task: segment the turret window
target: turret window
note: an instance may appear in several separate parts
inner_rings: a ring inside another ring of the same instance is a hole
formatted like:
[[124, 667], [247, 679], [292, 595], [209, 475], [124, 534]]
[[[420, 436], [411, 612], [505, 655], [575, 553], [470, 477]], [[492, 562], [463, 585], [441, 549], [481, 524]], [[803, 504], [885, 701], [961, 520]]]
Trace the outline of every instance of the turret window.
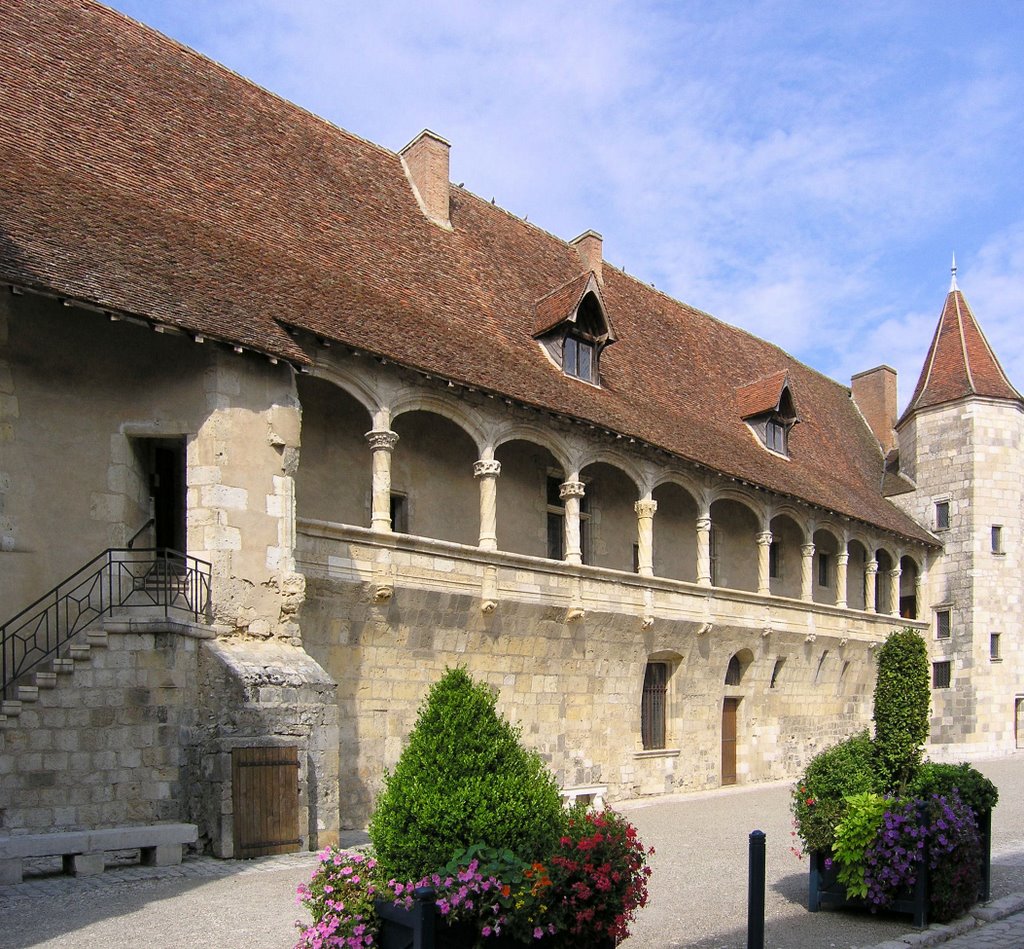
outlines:
[[587, 382], [594, 382], [595, 372], [595, 347], [593, 343], [571, 333], [565, 337], [563, 352], [563, 370], [567, 375], [575, 377]]

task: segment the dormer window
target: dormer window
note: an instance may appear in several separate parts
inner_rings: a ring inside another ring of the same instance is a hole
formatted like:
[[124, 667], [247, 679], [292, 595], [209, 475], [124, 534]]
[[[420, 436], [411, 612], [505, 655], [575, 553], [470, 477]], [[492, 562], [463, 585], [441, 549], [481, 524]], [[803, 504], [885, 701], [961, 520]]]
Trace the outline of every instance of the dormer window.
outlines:
[[615, 340], [602, 302], [599, 284], [594, 273], [588, 273], [553, 292], [538, 303], [536, 327], [534, 335], [554, 364], [567, 376], [595, 385], [600, 385], [599, 361], [603, 349]]
[[566, 375], [573, 376], [587, 382], [594, 382], [596, 355], [594, 343], [570, 332], [565, 338], [563, 348], [562, 368]]
[[787, 373], [783, 371], [737, 390], [737, 400], [739, 404], [740, 416], [766, 449], [779, 455], [789, 457], [788, 435], [792, 427], [799, 421], [790, 387]]

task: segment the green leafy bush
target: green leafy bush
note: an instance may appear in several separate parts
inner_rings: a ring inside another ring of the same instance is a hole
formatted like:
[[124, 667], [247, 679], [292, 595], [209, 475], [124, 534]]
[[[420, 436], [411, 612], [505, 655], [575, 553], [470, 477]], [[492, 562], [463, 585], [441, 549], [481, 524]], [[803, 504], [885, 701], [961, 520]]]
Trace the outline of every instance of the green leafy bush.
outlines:
[[497, 714], [495, 693], [485, 684], [474, 681], [463, 668], [451, 669], [431, 688], [394, 772], [387, 775], [368, 829], [378, 860], [396, 879], [418, 879], [444, 866], [458, 853], [475, 844], [510, 850], [528, 863], [553, 853], [565, 828], [566, 819], [556, 782], [537, 754], [521, 747], [519, 730]]
[[868, 894], [868, 885], [865, 879], [866, 853], [879, 831], [889, 803], [886, 798], [874, 792], [864, 792], [848, 797], [846, 814], [835, 828], [835, 839], [832, 850], [837, 870], [837, 879], [846, 886], [847, 896], [851, 898], [866, 898]]
[[831, 851], [834, 840], [834, 828], [847, 812], [846, 798], [857, 793], [880, 790], [880, 784], [875, 774], [873, 745], [866, 730], [845, 740], [815, 756], [793, 793], [792, 804], [797, 832], [806, 851], [820, 850], [826, 853]]
[[879, 652], [877, 677], [874, 695], [875, 748], [878, 772], [885, 790], [901, 795], [921, 762], [924, 744], [928, 737], [930, 697], [929, 664], [926, 644], [918, 632], [907, 628], [890, 634]]
[[919, 768], [908, 789], [914, 797], [925, 799], [933, 795], [939, 795], [948, 799], [952, 798], [954, 789], [958, 792], [960, 800], [977, 814], [993, 810], [998, 800], [998, 791], [994, 783], [967, 762], [956, 765], [937, 763], [926, 761]]

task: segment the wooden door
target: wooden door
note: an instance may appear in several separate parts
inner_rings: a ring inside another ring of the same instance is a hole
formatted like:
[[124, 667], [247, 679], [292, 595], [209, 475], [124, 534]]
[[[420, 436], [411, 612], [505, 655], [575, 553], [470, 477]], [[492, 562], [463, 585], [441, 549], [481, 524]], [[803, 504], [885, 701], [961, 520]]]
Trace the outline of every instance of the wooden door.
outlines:
[[1019, 697], [1016, 699], [1015, 718], [1016, 746], [1018, 750], [1024, 749], [1024, 697]]
[[232, 751], [232, 784], [234, 857], [249, 858], [263, 855], [297, 852], [301, 845], [298, 822], [298, 748], [294, 746], [237, 748]]
[[736, 784], [737, 768], [736, 764], [737, 758], [736, 752], [737, 740], [737, 710], [739, 703], [739, 698], [724, 698], [722, 711], [721, 782], [723, 786]]

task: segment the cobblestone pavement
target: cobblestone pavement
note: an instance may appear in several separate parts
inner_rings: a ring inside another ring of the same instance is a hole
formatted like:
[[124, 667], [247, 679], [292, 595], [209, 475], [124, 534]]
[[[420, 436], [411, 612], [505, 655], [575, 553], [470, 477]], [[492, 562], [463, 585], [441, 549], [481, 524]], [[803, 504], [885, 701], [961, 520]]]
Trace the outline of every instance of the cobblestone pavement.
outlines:
[[[650, 905], [640, 913], [625, 949], [746, 949], [747, 841], [750, 830], [761, 829], [767, 834], [766, 949], [903, 949], [943, 944], [950, 949], [1022, 949], [1024, 945], [1024, 753], [1008, 758], [975, 763], [1000, 786], [1000, 801], [993, 818], [993, 901], [949, 926], [914, 932], [907, 918], [826, 909], [814, 914], [806, 912], [806, 866], [791, 853], [787, 784], [682, 795], [653, 802], [632, 802], [620, 806], [655, 850]], [[120, 866], [94, 877], [34, 877], [19, 885], [0, 887], [0, 948], [13, 949], [72, 947], [76, 949], [190, 949], [284, 949], [295, 944], [295, 920], [306, 915], [294, 898], [296, 884], [308, 878], [316, 862], [315, 854], [306, 853], [234, 862], [193, 855], [177, 867]], [[344, 841], [350, 845], [366, 840], [361, 834]]]

